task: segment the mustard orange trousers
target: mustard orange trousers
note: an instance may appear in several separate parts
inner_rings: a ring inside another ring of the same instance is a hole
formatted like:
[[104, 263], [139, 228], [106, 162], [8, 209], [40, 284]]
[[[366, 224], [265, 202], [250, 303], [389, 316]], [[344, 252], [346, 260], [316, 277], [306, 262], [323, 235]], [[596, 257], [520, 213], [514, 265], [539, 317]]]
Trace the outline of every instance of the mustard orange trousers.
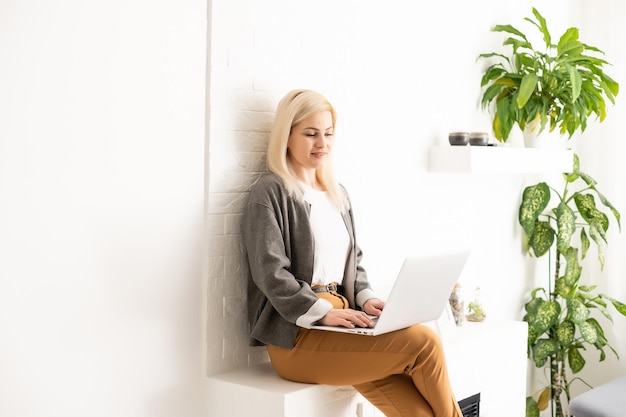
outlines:
[[[290, 349], [268, 346], [268, 351], [273, 367], [280, 376], [286, 379], [299, 382], [332, 385], [351, 385], [376, 407], [388, 417], [463, 417], [450, 385], [443, 348], [438, 335], [427, 326], [417, 325], [406, 329], [377, 336], [370, 336], [299, 328], [294, 348]], [[327, 295], [336, 298], [332, 293]]]

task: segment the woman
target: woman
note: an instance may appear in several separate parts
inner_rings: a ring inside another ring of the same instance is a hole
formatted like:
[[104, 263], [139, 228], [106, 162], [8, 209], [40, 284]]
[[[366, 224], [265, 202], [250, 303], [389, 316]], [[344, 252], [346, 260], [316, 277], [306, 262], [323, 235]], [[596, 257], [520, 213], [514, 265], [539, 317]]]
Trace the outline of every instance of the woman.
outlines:
[[354, 219], [348, 195], [334, 178], [330, 157], [334, 142], [336, 111], [323, 96], [311, 90], [294, 90], [279, 102], [268, 146], [267, 165], [270, 172], [261, 177], [252, 188], [243, 215], [243, 231], [251, 278], [248, 285], [248, 301], [252, 346], [266, 345], [274, 369], [282, 378], [300, 382], [333, 385], [351, 385], [387, 416], [418, 416], [463, 417], [450, 387], [443, 350], [438, 336], [428, 327], [419, 325], [375, 337], [310, 329], [314, 323], [352, 328], [373, 326], [370, 316], [379, 316], [386, 303], [375, 297], [361, 263], [362, 253], [355, 239]]

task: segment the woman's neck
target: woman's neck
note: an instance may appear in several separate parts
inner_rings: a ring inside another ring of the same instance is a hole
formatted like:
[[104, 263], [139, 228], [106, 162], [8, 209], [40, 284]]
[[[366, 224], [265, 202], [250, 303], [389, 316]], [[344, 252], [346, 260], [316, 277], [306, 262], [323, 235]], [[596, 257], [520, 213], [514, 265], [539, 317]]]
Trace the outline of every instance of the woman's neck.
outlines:
[[317, 178], [316, 171], [307, 171], [295, 172], [296, 177], [303, 183], [312, 188], [321, 191], [325, 191], [325, 187], [320, 183]]

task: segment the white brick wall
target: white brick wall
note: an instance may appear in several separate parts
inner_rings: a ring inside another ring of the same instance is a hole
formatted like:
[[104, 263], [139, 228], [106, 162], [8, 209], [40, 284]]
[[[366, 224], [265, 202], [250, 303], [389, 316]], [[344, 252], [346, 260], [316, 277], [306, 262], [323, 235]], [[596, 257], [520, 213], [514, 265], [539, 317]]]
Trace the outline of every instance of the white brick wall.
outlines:
[[[246, 364], [268, 360], [264, 349], [248, 348], [249, 335], [246, 314], [246, 277], [239, 224], [243, 204], [249, 187], [265, 169], [265, 151], [274, 111], [279, 99], [289, 90], [302, 87], [317, 88], [327, 94], [340, 89], [345, 58], [345, 39], [333, 40], [335, 31], [325, 31], [322, 9], [309, 11], [298, 2], [275, 1], [258, 2], [242, 0], [214, 0], [213, 5], [213, 27], [209, 108], [207, 228], [209, 257], [207, 271], [208, 277], [208, 373], [212, 374]], [[343, 4], [333, 4], [331, 18], [344, 19], [350, 2]]]

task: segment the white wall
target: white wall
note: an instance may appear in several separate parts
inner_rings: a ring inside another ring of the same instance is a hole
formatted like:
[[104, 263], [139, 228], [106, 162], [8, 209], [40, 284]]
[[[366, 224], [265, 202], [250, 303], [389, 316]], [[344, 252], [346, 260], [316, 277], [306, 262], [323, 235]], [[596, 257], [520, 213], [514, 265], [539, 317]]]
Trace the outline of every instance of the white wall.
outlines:
[[32, 0], [3, 0], [0, 4], [0, 242], [0, 415], [10, 417], [100, 416], [105, 417], [163, 417], [204, 415], [203, 279], [202, 275], [203, 191], [207, 12], [204, 0], [124, 1], [90, 2], [67, 0], [52, 2]]
[[[433, 174], [427, 171], [427, 155], [430, 145], [445, 144], [449, 130], [490, 130], [489, 117], [478, 108], [481, 63], [475, 62], [478, 55], [498, 48], [503, 38], [488, 31], [495, 23], [509, 23], [529, 31], [523, 19], [535, 5], [546, 18], [552, 33], [560, 35], [567, 27], [584, 24], [581, 39], [604, 47], [608, 59], [616, 64], [609, 72], [620, 82], [626, 72], [615, 36], [624, 8], [615, 1], [606, 0], [599, 7], [587, 1], [507, 1], [483, 0], [476, 2], [453, 0], [423, 3], [394, 0], [317, 1], [313, 7], [290, 1], [213, 0], [213, 14], [210, 112], [209, 227], [211, 251], [208, 300], [210, 319], [208, 345], [209, 373], [266, 360], [262, 351], [248, 349], [245, 319], [245, 277], [237, 222], [246, 190], [263, 168], [264, 151], [273, 111], [279, 98], [291, 88], [315, 88], [328, 96], [338, 109], [340, 126], [335, 157], [340, 179], [350, 191], [357, 218], [358, 237], [365, 253], [364, 263], [376, 288], [385, 295], [405, 252], [439, 251], [447, 247], [470, 243], [476, 252], [462, 281], [468, 291], [480, 284], [489, 318], [519, 319], [529, 289], [542, 284], [545, 260], [532, 261], [523, 254], [521, 230], [515, 221], [522, 187], [541, 180], [542, 176]], [[604, 127], [602, 143], [617, 143], [620, 107], [608, 109], [615, 125]], [[606, 152], [596, 157], [594, 148], [580, 151], [600, 160], [616, 158], [619, 153]], [[615, 373], [617, 368], [608, 363], [590, 366], [606, 379], [608, 367]], [[623, 190], [623, 172], [619, 181], [603, 189]], [[611, 244], [618, 248], [624, 237], [617, 234]], [[622, 288], [613, 295], [626, 299]], [[519, 135], [511, 140], [519, 145]]]
[[[626, 145], [623, 139], [623, 120], [626, 113], [626, 57], [623, 53], [623, 46], [626, 41], [626, 30], [621, 23], [626, 17], [626, 4], [615, 0], [603, 0], [599, 2], [580, 1], [579, 13], [581, 34], [589, 44], [598, 46], [605, 52], [607, 60], [613, 64], [609, 72], [620, 84], [621, 92], [616, 105], [609, 109], [609, 115], [604, 123], [591, 125], [577, 143], [577, 150], [583, 159], [581, 169], [590, 174], [599, 182], [598, 186], [622, 214], [622, 233], [612, 217], [608, 237], [607, 261], [603, 272], [598, 269], [596, 251], [590, 250], [588, 261], [584, 264], [583, 278], [598, 285], [600, 290], [622, 301], [626, 301], [626, 261], [623, 255], [626, 251], [626, 226], [624, 218], [626, 214], [626, 196], [623, 191], [626, 185], [626, 168], [623, 162], [623, 157], [626, 153]], [[607, 331], [607, 337], [619, 354], [621, 362], [608, 350], [606, 362], [598, 363], [599, 353], [593, 350], [586, 353], [587, 366], [581, 373], [582, 377], [591, 384], [597, 385], [626, 372], [626, 318], [617, 313], [611, 308], [613, 324], [606, 320], [601, 320]], [[584, 386], [574, 384], [574, 393], [586, 390]]]

